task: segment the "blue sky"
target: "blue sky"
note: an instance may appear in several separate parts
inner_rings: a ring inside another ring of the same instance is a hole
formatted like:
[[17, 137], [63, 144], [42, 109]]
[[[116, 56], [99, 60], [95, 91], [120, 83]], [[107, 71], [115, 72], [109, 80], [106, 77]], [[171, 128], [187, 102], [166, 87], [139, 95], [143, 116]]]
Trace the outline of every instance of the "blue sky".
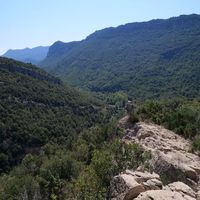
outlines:
[[65, 41], [65, 42], [84, 39], [88, 35], [95, 31], [106, 27], [115, 26], [131, 22], [147, 21], [148, 20], [158, 18], [167, 18], [184, 14], [191, 14], [193, 13], [200, 14], [200, 0], [0, 0], [0, 55], [9, 49], [14, 49], [44, 45], [49, 45], [58, 40]]

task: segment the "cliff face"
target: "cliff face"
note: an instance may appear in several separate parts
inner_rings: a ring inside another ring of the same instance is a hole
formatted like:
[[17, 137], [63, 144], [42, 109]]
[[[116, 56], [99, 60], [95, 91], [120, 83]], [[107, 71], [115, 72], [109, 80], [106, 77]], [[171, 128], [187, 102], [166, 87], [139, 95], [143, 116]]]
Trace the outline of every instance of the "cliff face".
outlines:
[[191, 143], [173, 132], [166, 129], [161, 126], [153, 124], [141, 122], [135, 124], [131, 124], [127, 116], [119, 121], [119, 126], [124, 129], [124, 133], [123, 142], [128, 143], [136, 142], [140, 144], [143, 148], [151, 153], [151, 158], [148, 164], [148, 173], [144, 166], [138, 167], [138, 171], [126, 171], [119, 175], [113, 178], [111, 182], [110, 199], [135, 199], [139, 200], [158, 199], [199, 199], [200, 183], [199, 179], [200, 177], [200, 158], [198, 155], [191, 153]]

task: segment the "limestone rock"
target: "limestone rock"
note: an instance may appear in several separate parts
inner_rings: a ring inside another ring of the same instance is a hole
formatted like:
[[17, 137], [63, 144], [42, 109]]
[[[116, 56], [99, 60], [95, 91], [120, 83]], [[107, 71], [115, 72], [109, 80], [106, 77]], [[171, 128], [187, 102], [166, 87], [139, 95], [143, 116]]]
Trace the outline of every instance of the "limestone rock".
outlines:
[[[110, 189], [110, 199], [115, 200], [196, 200], [200, 200], [200, 158], [198, 155], [190, 153], [191, 146], [191, 142], [172, 132], [160, 126], [154, 124], [141, 122], [134, 124], [130, 123], [127, 116], [120, 120], [119, 126], [123, 128], [125, 133], [123, 138], [123, 142], [128, 143], [137, 142], [146, 150], [150, 151], [152, 156], [149, 162], [150, 168], [153, 173], [145, 172], [143, 166], [141, 166], [135, 171], [128, 170], [113, 178]], [[166, 186], [163, 186], [159, 174], [162, 175], [163, 181]]]
[[153, 179], [149, 180], [145, 183], [144, 184], [146, 188], [147, 189], [158, 190], [162, 188], [162, 182], [156, 179]]
[[194, 198], [196, 198], [196, 195], [194, 191], [187, 185], [181, 182], [173, 182], [175, 183], [171, 183], [164, 187], [164, 190], [167, 190], [179, 192], [179, 193], [184, 194], [190, 196]]
[[149, 163], [153, 171], [159, 174], [164, 174], [169, 179], [165, 181], [167, 183], [179, 181], [184, 182], [195, 190], [197, 190], [199, 181], [200, 173], [200, 156], [190, 153], [191, 146], [191, 142], [185, 139], [171, 131], [168, 130], [161, 126], [156, 125], [151, 123], [147, 123], [141, 122], [135, 124], [131, 124], [126, 116], [125, 118], [121, 119], [119, 125], [124, 129], [124, 133], [123, 142], [128, 143], [134, 142], [138, 143], [145, 149], [151, 152], [152, 158]]
[[161, 189], [162, 187], [162, 183], [158, 174], [153, 173], [153, 174], [147, 172], [143, 172], [126, 170], [125, 172], [117, 176], [115, 176], [111, 182], [110, 191], [110, 199], [115, 200], [131, 200], [135, 198], [142, 192], [149, 190]]
[[165, 190], [150, 190], [152, 191], [147, 191], [142, 193], [136, 198], [134, 199], [137, 200], [194, 200], [196, 199], [189, 196], [176, 192], [169, 191]]
[[196, 198], [197, 196], [197, 200], [200, 200], [200, 189], [197, 193]]
[[117, 176], [115, 176], [111, 182], [110, 193], [109, 199], [114, 200], [170, 200], [195, 200], [195, 199], [199, 200], [200, 195], [200, 191], [199, 193], [195, 193], [195, 191], [187, 185], [181, 182], [177, 182], [171, 183], [165, 186], [163, 186], [163, 185], [158, 174], [154, 173], [135, 171], [126, 170], [126, 171]]

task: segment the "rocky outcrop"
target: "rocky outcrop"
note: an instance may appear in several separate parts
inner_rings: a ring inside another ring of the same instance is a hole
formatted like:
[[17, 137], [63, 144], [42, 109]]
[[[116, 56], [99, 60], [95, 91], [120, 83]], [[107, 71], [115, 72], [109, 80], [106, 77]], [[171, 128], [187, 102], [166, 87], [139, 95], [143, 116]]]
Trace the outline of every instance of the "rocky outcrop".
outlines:
[[175, 182], [170, 184], [169, 184], [163, 188], [165, 189], [163, 190], [173, 191], [178, 192], [184, 196], [185, 195], [189, 196], [193, 198], [196, 198], [197, 194], [187, 185], [181, 182]]
[[119, 126], [124, 129], [124, 136], [122, 140], [125, 143], [133, 143], [131, 142], [139, 143], [143, 148], [151, 153], [151, 158], [149, 162], [149, 172], [145, 171], [143, 166], [141, 166], [135, 171], [127, 170], [112, 179], [110, 187], [109, 199], [116, 200], [189, 200], [200, 200], [200, 156], [191, 153], [191, 143], [175, 133], [155, 124], [140, 122], [135, 124], [131, 124], [127, 116], [119, 121]]
[[143, 193], [142, 193], [136, 198], [134, 199], [137, 200], [195, 200], [195, 198], [189, 197], [191, 196], [183, 195], [182, 194], [178, 192], [174, 192], [165, 190], [157, 190], [155, 191], [147, 191]]
[[111, 182], [110, 191], [110, 199], [115, 200], [131, 200], [135, 198], [141, 193], [147, 190], [156, 190], [162, 189], [162, 183], [158, 174], [145, 172], [135, 171], [135, 172], [128, 170], [125, 171], [125, 172], [117, 176], [115, 176]]
[[163, 190], [150, 191], [146, 191], [139, 194], [137, 198], [134, 199], [136, 200], [196, 200], [197, 198], [197, 193], [194, 192], [190, 187], [185, 184], [181, 182], [175, 182], [170, 184], [169, 184], [163, 188]]
[[134, 200], [132, 199], [141, 200], [193, 200], [197, 199], [197, 193], [191, 188], [187, 185], [181, 182], [176, 182], [163, 186], [163, 184], [160, 179], [160, 177], [158, 174], [146, 172], [134, 171], [126, 170], [126, 171], [117, 176], [114, 177], [111, 182], [110, 191], [110, 195], [109, 199], [114, 200]]
[[135, 142], [140, 144], [143, 148], [151, 152], [152, 158], [149, 163], [151, 170], [159, 174], [163, 179], [165, 184], [172, 182], [179, 181], [184, 182], [195, 190], [199, 190], [200, 164], [200, 157], [194, 154], [190, 153], [191, 145], [190, 141], [186, 140], [173, 132], [166, 129], [160, 126], [154, 124], [141, 122], [134, 124], [130, 123], [127, 116], [121, 120], [120, 119], [119, 125], [124, 129], [124, 133], [123, 142], [128, 143]]

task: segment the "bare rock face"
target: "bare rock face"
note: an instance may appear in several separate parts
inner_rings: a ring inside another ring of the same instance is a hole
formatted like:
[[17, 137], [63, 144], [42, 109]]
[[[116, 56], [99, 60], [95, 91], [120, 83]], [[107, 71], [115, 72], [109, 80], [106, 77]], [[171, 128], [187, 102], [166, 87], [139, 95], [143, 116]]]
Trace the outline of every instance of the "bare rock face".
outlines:
[[177, 182], [171, 183], [165, 186], [163, 186], [163, 184], [160, 179], [160, 177], [158, 174], [154, 173], [135, 171], [126, 170], [126, 171], [117, 176], [115, 176], [111, 182], [109, 197], [109, 199], [114, 200], [170, 200], [198, 200], [199, 196], [198, 191], [197, 193], [191, 188], [187, 185], [181, 182]]
[[200, 189], [197, 193], [196, 198], [197, 196], [197, 200], [200, 200]]
[[151, 190], [160, 189], [162, 188], [162, 183], [158, 174], [153, 173], [153, 174], [147, 172], [143, 172], [126, 170], [125, 172], [117, 176], [115, 176], [111, 182], [110, 191], [110, 199], [115, 200], [131, 200], [135, 198], [141, 193], [147, 190]]
[[123, 140], [125, 143], [129, 143], [134, 142], [138, 143], [145, 149], [151, 152], [152, 158], [150, 161], [150, 166], [153, 171], [162, 176], [164, 175], [166, 177], [165, 184], [167, 184], [171, 182], [180, 181], [185, 183], [197, 191], [199, 189], [200, 165], [200, 157], [194, 154], [190, 153], [191, 143], [175, 133], [155, 124], [140, 122], [133, 125], [129, 121], [127, 116], [119, 121], [119, 126], [123, 128], [125, 132]]
[[187, 185], [181, 182], [176, 182], [169, 184], [163, 188], [165, 189], [163, 190], [174, 191], [181, 193], [183, 195], [187, 195], [193, 198], [196, 198], [197, 194]]
[[[130, 123], [127, 116], [119, 121], [119, 126], [123, 128], [125, 132], [125, 134], [122, 140], [126, 143], [130, 143], [134, 142], [138, 143], [146, 150], [151, 152], [152, 157], [149, 163], [151, 173], [144, 171], [142, 166], [139, 167], [137, 171], [133, 171], [127, 170], [117, 176], [115, 176], [111, 182], [109, 199], [116, 200], [196, 200], [200, 200], [200, 157], [190, 152], [191, 145], [189, 141], [162, 127], [154, 124], [149, 124], [141, 122], [134, 124]], [[162, 177], [163, 182], [160, 181]]]
[[154, 191], [150, 190], [152, 191], [147, 191], [142, 193], [136, 198], [134, 199], [137, 200], [195, 200], [195, 198], [189, 197], [191, 196], [184, 195], [175, 191], [175, 192], [164, 190], [156, 190]]

